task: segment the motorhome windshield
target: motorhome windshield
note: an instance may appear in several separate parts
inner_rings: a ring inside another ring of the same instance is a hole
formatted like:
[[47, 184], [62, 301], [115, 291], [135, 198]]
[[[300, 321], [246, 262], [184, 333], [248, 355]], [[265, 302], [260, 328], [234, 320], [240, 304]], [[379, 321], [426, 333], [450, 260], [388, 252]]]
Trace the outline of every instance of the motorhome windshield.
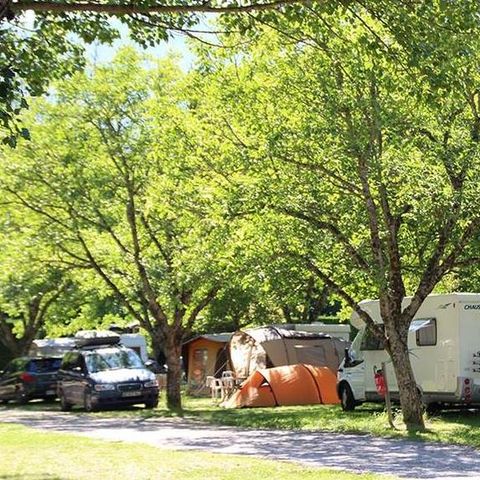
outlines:
[[138, 356], [134, 351], [127, 349], [122, 350], [116, 349], [106, 349], [100, 352], [92, 352], [85, 356], [85, 359], [88, 371], [91, 373], [107, 370], [126, 368], [143, 368], [142, 362]]
[[364, 335], [362, 339], [362, 344], [361, 342], [360, 350], [384, 350], [384, 342], [377, 337], [367, 328]]

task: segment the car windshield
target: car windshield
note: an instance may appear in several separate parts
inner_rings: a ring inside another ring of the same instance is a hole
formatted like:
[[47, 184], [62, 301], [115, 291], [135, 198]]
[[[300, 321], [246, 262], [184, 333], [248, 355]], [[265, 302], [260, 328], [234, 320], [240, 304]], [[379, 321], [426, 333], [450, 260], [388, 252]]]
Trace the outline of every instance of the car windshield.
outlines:
[[89, 372], [93, 373], [106, 370], [129, 368], [144, 368], [143, 364], [141, 360], [133, 350], [125, 349], [105, 349], [100, 352], [91, 352], [85, 356], [86, 365]]

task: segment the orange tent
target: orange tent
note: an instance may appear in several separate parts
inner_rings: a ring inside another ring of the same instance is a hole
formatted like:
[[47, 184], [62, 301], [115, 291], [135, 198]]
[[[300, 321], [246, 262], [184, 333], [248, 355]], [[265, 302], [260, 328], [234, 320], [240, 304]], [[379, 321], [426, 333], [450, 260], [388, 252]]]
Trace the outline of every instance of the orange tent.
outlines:
[[234, 394], [221, 405], [227, 408], [258, 407], [270, 407], [284, 405], [329, 404], [338, 404], [339, 400], [336, 390], [336, 376], [329, 368], [303, 364], [296, 364], [254, 371]]

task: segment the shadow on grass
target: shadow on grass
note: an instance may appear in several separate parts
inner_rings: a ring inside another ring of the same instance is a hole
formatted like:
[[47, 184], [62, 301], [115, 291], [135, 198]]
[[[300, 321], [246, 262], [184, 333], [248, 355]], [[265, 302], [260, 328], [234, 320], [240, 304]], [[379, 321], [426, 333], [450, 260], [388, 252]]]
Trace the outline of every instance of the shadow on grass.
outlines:
[[31, 411], [56, 411], [60, 409], [59, 403], [57, 400], [51, 401], [37, 400], [33, 400], [25, 404], [23, 404], [12, 402], [2, 405], [6, 408], [14, 410]]
[[[216, 407], [210, 408], [185, 408], [185, 416], [198, 418], [212, 423], [233, 426], [248, 428], [297, 430], [319, 430], [364, 433], [370, 432], [366, 424], [371, 422], [372, 416], [378, 417], [383, 414], [383, 408], [377, 405], [369, 406], [347, 413], [342, 412], [339, 406], [323, 405], [314, 405], [316, 406], [286, 407], [243, 409], [224, 409]], [[356, 428], [355, 423], [359, 420], [364, 420]]]

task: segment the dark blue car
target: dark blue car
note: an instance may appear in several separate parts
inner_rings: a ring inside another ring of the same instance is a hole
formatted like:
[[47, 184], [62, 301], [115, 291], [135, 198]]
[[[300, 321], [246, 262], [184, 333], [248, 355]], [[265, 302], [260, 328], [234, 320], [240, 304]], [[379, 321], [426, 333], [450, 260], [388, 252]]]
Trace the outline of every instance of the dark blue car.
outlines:
[[61, 363], [61, 359], [52, 357], [21, 357], [13, 360], [7, 364], [4, 370], [0, 372], [0, 401], [6, 403], [9, 401], [15, 401], [19, 403], [25, 403], [32, 399], [38, 399], [52, 400], [56, 398], [57, 384], [57, 372]]
[[62, 411], [68, 411], [73, 406], [81, 406], [87, 411], [92, 411], [102, 407], [124, 405], [144, 404], [146, 408], [155, 408], [158, 404], [159, 389], [155, 374], [146, 368], [139, 356], [132, 349], [119, 345], [92, 345], [79, 348], [65, 354], [58, 375], [58, 382], [57, 389]]

